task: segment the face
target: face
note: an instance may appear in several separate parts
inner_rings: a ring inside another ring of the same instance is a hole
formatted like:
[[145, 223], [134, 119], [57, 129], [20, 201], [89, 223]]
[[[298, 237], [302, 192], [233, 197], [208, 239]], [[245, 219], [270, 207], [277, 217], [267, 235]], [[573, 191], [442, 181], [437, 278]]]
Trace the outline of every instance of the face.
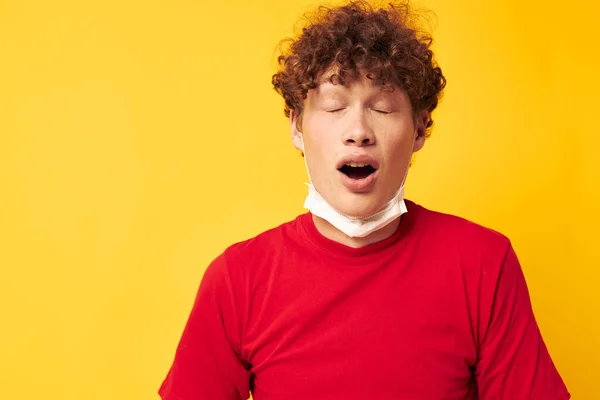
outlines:
[[301, 151], [303, 142], [306, 161], [312, 182], [323, 198], [338, 211], [349, 216], [360, 217], [376, 213], [395, 195], [403, 183], [413, 153], [423, 147], [429, 114], [424, 112], [414, 117], [409, 97], [404, 91], [397, 87], [392, 91], [387, 91], [364, 76], [345, 86], [331, 84], [325, 75], [320, 86], [308, 92], [300, 125], [296, 114], [291, 113], [292, 140], [295, 147]]

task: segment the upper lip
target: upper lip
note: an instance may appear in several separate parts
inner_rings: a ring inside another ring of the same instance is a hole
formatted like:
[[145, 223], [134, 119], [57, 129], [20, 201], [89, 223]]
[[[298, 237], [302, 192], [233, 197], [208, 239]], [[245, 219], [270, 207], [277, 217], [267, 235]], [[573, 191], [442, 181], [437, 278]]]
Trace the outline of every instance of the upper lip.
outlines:
[[379, 166], [377, 160], [369, 155], [363, 154], [358, 154], [354, 155], [348, 155], [339, 160], [336, 168], [339, 170], [347, 164], [355, 163], [358, 164], [367, 164], [377, 170]]

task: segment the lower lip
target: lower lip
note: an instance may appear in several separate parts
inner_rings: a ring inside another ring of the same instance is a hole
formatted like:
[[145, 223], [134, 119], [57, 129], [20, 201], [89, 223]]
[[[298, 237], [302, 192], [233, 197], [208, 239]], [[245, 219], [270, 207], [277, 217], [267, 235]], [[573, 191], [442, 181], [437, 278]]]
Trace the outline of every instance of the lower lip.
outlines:
[[374, 182], [376, 177], [377, 171], [364, 178], [360, 179], [354, 179], [349, 177], [345, 174], [340, 171], [337, 172], [342, 176], [342, 180], [344, 184], [349, 190], [357, 192], [368, 190], [372, 186]]

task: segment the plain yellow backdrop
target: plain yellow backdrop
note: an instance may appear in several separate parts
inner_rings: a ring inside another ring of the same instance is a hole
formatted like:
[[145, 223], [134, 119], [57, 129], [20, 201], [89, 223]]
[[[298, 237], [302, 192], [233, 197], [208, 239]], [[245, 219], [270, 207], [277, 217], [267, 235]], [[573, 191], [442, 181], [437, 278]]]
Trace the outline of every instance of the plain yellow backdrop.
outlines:
[[[316, 2], [269, 0], [254, 1], [80, 1], [4, 0], [0, 2], [0, 399], [128, 400], [158, 399], [156, 392], [167, 371], [204, 268], [226, 247], [303, 213], [306, 175], [301, 157], [292, 147], [282, 101], [270, 87], [278, 40], [290, 35], [298, 17]], [[575, 399], [600, 399], [600, 287], [599, 226], [600, 184], [598, 118], [598, 39], [595, 15], [600, 9], [591, 2], [438, 0], [422, 0], [437, 16], [433, 25], [437, 57], [449, 82], [444, 99], [435, 115], [435, 130], [408, 176], [408, 197], [430, 208], [457, 214], [506, 233], [512, 240], [523, 264], [538, 321], [554, 360]]]

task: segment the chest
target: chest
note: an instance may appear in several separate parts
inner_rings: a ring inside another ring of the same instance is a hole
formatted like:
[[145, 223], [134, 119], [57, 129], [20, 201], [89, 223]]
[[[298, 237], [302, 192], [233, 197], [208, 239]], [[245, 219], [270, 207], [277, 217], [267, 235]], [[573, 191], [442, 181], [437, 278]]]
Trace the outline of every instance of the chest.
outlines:
[[468, 305], [461, 292], [460, 279], [448, 276], [426, 279], [400, 267], [386, 269], [356, 274], [328, 274], [312, 275], [296, 274], [273, 276], [271, 282], [256, 290], [247, 315], [252, 315], [245, 328], [242, 355], [252, 366], [254, 400], [281, 399], [399, 398], [406, 399], [471, 399], [471, 366], [477, 357], [469, 322]]

